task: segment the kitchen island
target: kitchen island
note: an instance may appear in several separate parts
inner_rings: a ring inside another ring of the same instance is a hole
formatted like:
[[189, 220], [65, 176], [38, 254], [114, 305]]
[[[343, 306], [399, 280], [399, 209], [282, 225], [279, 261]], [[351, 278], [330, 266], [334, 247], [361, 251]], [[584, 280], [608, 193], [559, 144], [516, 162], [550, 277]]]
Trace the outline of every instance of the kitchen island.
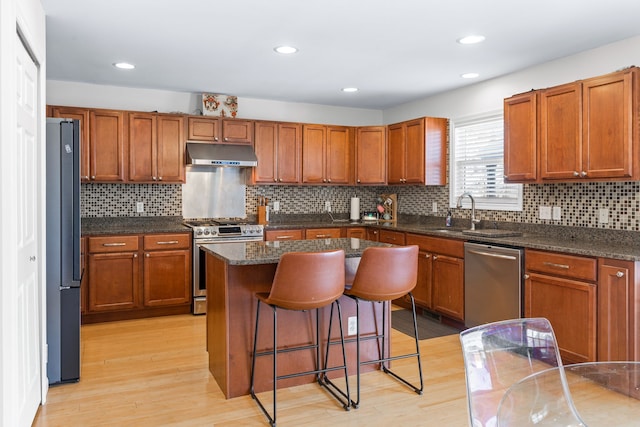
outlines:
[[[388, 244], [358, 239], [342, 238], [314, 240], [207, 244], [200, 248], [207, 252], [206, 261], [207, 305], [207, 349], [209, 356], [209, 369], [227, 399], [249, 394], [251, 366], [251, 359], [257, 302], [254, 293], [269, 291], [281, 255], [288, 252], [316, 252], [339, 249], [345, 250], [347, 275], [355, 274], [363, 249], [373, 246], [392, 246]], [[315, 333], [315, 316], [313, 312], [278, 310], [279, 326], [278, 338], [279, 348], [311, 343]], [[311, 370], [315, 365], [315, 351], [284, 353], [278, 357], [279, 375], [294, 371]], [[366, 335], [382, 328], [382, 304], [371, 305], [368, 310], [366, 304], [361, 307], [361, 334]], [[272, 367], [270, 358], [266, 357], [257, 360], [255, 388], [258, 392], [272, 389], [271, 376]], [[259, 351], [272, 345], [272, 322], [261, 322], [258, 343]], [[355, 303], [349, 297], [341, 297], [340, 302], [342, 307], [344, 332], [347, 339], [347, 319], [355, 314]], [[363, 360], [372, 360], [379, 357], [377, 344], [372, 340], [361, 344], [361, 356]], [[356, 344], [353, 340], [346, 345], [349, 372], [353, 376], [356, 371]], [[278, 389], [315, 381], [314, 375], [279, 381]], [[326, 336], [330, 309], [321, 310], [321, 336]], [[331, 350], [330, 366], [335, 366], [341, 359], [339, 347]], [[371, 364], [363, 368], [364, 372], [377, 369], [378, 365]], [[332, 338], [339, 339], [338, 327], [333, 326]], [[261, 305], [261, 310], [271, 310], [267, 305]]]

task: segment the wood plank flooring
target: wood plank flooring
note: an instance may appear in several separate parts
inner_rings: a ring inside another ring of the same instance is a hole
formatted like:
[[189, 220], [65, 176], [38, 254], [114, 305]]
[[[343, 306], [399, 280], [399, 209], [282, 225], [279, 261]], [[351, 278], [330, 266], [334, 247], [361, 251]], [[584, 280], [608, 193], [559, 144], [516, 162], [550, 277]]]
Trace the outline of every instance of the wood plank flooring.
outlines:
[[[208, 370], [205, 343], [205, 316], [179, 315], [163, 317], [82, 326], [82, 366], [80, 383], [50, 387], [46, 404], [41, 407], [34, 423], [34, 427], [73, 426], [259, 426], [268, 424], [253, 400], [248, 396], [226, 400]], [[362, 401], [359, 409], [346, 411], [316, 383], [278, 391], [278, 426], [386, 426], [390, 425], [463, 427], [468, 425], [464, 370], [458, 335], [420, 341], [426, 392], [421, 397], [380, 371], [368, 373], [362, 376]], [[393, 352], [408, 352], [414, 343], [409, 337], [392, 329]], [[414, 359], [394, 361], [394, 368], [412, 381], [417, 379]], [[264, 399], [269, 403], [271, 394], [266, 392]]]

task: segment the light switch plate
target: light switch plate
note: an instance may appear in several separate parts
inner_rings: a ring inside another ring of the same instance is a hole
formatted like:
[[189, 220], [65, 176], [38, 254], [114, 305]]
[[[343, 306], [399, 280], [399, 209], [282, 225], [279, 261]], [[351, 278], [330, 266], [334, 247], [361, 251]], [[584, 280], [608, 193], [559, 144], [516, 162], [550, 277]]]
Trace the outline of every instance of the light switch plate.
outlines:
[[432, 212], [436, 213], [438, 209], [437, 202], [434, 201], [432, 204]]
[[143, 213], [144, 211], [144, 202], [137, 202], [136, 205], [136, 212], [139, 213]]
[[539, 206], [539, 218], [542, 219], [551, 219], [551, 207], [549, 206]]
[[561, 218], [561, 207], [557, 206], [554, 206], [552, 210], [552, 219], [555, 220], [560, 220]]
[[607, 208], [600, 208], [598, 212], [598, 222], [601, 223], [608, 223], [609, 221], [609, 209]]
[[274, 201], [273, 204], [273, 211], [275, 212], [279, 211], [280, 207], [280, 202], [278, 201]]

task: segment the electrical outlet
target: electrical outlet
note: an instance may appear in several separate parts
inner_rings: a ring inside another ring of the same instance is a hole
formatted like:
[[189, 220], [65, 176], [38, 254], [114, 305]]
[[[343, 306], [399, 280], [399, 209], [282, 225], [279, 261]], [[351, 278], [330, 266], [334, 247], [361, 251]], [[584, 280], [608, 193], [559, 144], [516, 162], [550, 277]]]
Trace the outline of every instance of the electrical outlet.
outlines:
[[137, 202], [136, 205], [136, 212], [139, 213], [143, 213], [144, 211], [144, 202]]
[[274, 201], [273, 204], [273, 211], [276, 212], [280, 210], [280, 202], [278, 201]]
[[438, 209], [437, 202], [434, 201], [432, 205], [432, 212], [436, 213]]
[[560, 220], [561, 218], [561, 207], [557, 206], [554, 206], [552, 210], [552, 219], [555, 220]]
[[352, 335], [356, 335], [357, 331], [357, 316], [353, 316], [348, 318], [348, 331], [347, 335], [351, 336]]
[[598, 222], [601, 223], [608, 223], [609, 221], [609, 209], [607, 208], [600, 208], [598, 212]]
[[551, 207], [547, 206], [539, 206], [539, 218], [542, 219], [551, 219]]
[[326, 212], [330, 212], [332, 211], [331, 208], [331, 202], [329, 201], [325, 201], [325, 203], [324, 208]]

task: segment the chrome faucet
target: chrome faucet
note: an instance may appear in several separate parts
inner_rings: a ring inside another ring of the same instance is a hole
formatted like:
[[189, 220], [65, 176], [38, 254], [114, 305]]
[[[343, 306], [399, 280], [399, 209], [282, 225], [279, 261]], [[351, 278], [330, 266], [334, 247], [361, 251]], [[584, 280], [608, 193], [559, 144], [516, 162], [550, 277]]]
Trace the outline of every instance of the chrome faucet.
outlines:
[[480, 219], [476, 219], [475, 214], [475, 201], [472, 195], [468, 192], [465, 192], [459, 196], [457, 200], [457, 208], [461, 208], [462, 206], [462, 199], [466, 196], [467, 198], [468, 196], [471, 201], [471, 226], [470, 230], [475, 230], [475, 225], [480, 222]]

